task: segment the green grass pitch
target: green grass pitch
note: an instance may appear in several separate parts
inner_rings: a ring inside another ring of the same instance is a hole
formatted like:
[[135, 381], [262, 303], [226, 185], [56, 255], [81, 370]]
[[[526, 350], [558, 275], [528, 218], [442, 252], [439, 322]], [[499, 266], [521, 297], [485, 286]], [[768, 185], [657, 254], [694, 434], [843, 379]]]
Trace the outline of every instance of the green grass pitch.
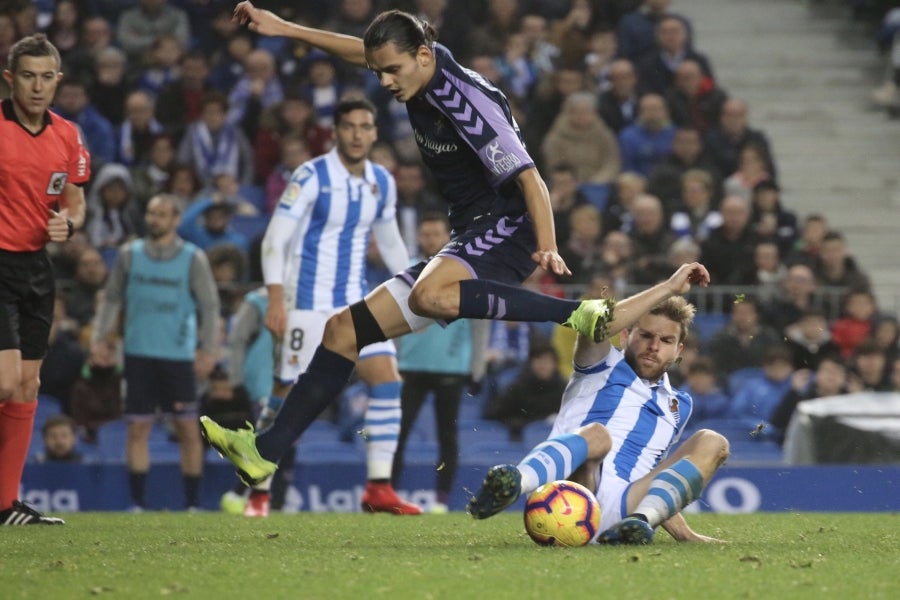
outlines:
[[550, 599], [789, 598], [900, 599], [900, 518], [895, 514], [800, 513], [737, 515], [687, 515], [696, 531], [730, 541], [725, 545], [677, 544], [661, 530], [654, 545], [642, 547], [539, 548], [522, 530], [521, 516], [513, 512], [478, 522], [461, 513], [417, 517], [353, 514], [277, 514], [263, 521], [216, 513], [85, 513], [69, 515], [65, 527], [0, 527], [0, 595], [1, 599], [150, 598], [170, 597], [225, 600], [230, 598], [393, 599]]

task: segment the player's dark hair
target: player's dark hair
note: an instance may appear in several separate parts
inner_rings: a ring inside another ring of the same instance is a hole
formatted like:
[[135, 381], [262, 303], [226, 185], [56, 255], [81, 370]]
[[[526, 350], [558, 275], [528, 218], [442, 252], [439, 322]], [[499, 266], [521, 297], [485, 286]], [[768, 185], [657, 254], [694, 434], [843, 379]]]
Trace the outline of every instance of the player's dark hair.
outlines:
[[377, 117], [377, 110], [374, 104], [366, 98], [358, 97], [344, 99], [339, 101], [335, 108], [333, 116], [333, 120], [336, 126], [339, 124], [344, 116], [355, 110], [365, 110], [370, 112], [373, 116]]
[[383, 12], [376, 16], [366, 30], [363, 37], [364, 47], [368, 49], [379, 48], [390, 42], [394, 43], [398, 50], [413, 55], [417, 52], [418, 48], [423, 45], [431, 49], [436, 39], [436, 30], [425, 21], [409, 13], [395, 9]]
[[19, 61], [22, 56], [43, 57], [47, 55], [55, 59], [57, 72], [61, 66], [61, 58], [57, 49], [47, 38], [45, 34], [39, 33], [21, 39], [12, 46], [9, 51], [7, 57], [8, 70], [15, 74], [19, 65]]

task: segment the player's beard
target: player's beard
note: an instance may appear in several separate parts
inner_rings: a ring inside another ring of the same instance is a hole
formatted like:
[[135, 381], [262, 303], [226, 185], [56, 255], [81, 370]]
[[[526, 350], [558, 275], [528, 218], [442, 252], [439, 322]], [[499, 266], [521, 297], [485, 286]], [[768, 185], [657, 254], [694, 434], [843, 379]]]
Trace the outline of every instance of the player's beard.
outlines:
[[672, 363], [672, 361], [665, 362], [661, 362], [657, 355], [641, 355], [642, 357], [649, 356], [658, 362], [654, 363], [655, 366], [651, 367], [641, 362], [639, 357], [629, 350], [626, 350], [625, 357], [626, 361], [640, 378], [653, 383], [657, 382], [665, 373]]

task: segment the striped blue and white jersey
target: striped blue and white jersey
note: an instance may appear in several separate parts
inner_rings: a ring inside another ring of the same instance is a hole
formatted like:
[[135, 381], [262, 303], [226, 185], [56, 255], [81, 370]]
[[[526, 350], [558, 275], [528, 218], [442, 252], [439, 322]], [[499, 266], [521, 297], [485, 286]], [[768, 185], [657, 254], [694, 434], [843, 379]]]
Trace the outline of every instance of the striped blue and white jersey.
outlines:
[[640, 478], [657, 465], [681, 436], [692, 410], [692, 400], [689, 394], [672, 388], [666, 373], [657, 383], [642, 380], [627, 362], [622, 351], [612, 346], [605, 359], [587, 369], [577, 366], [564, 393], [560, 409], [551, 436], [572, 432], [584, 425], [596, 422], [605, 425], [612, 439], [612, 448], [604, 460], [602, 477], [613, 475], [627, 482]]
[[[334, 310], [361, 300], [368, 291], [365, 274], [365, 261], [368, 242], [373, 224], [395, 220], [396, 210], [396, 185], [388, 170], [367, 160], [363, 178], [351, 175], [340, 161], [336, 150], [305, 163], [295, 170], [276, 208], [273, 218], [288, 216], [296, 222], [284, 264], [283, 284], [289, 307], [299, 310]], [[264, 250], [263, 263], [268, 260]]]

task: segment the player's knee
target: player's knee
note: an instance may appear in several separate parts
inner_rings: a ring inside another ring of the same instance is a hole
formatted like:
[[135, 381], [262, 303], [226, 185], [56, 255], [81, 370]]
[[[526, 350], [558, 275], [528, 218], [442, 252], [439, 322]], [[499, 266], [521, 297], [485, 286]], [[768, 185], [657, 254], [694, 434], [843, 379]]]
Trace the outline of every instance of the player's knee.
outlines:
[[588, 444], [588, 459], [596, 459], [604, 457], [612, 447], [612, 439], [606, 427], [599, 423], [589, 423], [578, 430], [578, 434], [586, 440]]
[[702, 429], [693, 435], [691, 441], [696, 443], [697, 447], [696, 452], [704, 456], [709, 457], [714, 464], [719, 465], [723, 464], [730, 454], [730, 445], [727, 439], [722, 435], [710, 429]]
[[345, 354], [351, 351], [355, 351], [355, 343], [356, 337], [352, 317], [349, 311], [345, 309], [331, 316], [326, 323], [322, 340], [322, 344], [328, 349], [341, 354]]
[[15, 393], [17, 386], [9, 384], [0, 385], [0, 402], [4, 402], [12, 399]]
[[21, 399], [25, 401], [29, 401], [37, 398], [40, 386], [40, 380], [39, 376], [32, 377], [23, 379], [21, 386]]
[[410, 309], [417, 315], [434, 319], [448, 319], [458, 317], [458, 293], [454, 294], [448, 286], [440, 286], [418, 283], [412, 287], [408, 301]]

